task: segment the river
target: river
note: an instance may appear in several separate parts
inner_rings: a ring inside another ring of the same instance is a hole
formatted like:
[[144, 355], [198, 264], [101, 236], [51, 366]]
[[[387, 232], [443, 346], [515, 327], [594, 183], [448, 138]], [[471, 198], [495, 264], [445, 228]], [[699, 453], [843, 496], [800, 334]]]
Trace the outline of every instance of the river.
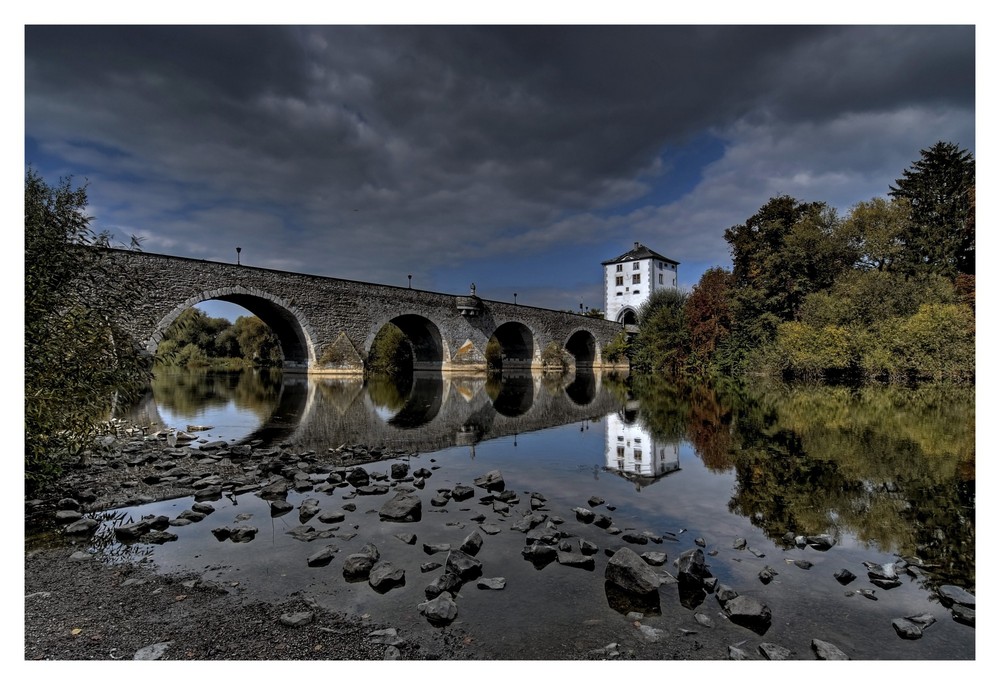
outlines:
[[[428, 585], [444, 570], [420, 571], [427, 562], [444, 563], [447, 552], [426, 552], [423, 544], [459, 546], [473, 531], [481, 534], [483, 578], [504, 577], [504, 590], [477, 589], [475, 580], [461, 587], [454, 624], [497, 659], [555, 659], [616, 643], [698, 640], [709, 631], [723, 631], [757, 659], [760, 643], [780, 645], [796, 659], [812, 659], [815, 638], [835, 645], [852, 659], [968, 660], [976, 658], [974, 611], [957, 616], [940, 589], [955, 586], [975, 593], [975, 392], [969, 387], [923, 386], [915, 388], [733, 383], [689, 388], [648, 380], [581, 375], [563, 379], [527, 375], [498, 379], [419, 376], [401, 382], [316, 379], [269, 373], [160, 372], [148, 397], [127, 415], [134, 423], [200, 429], [192, 447], [220, 440], [322, 457], [357, 444], [376, 447], [393, 457], [363, 466], [386, 483], [392, 464], [406, 463], [410, 472], [428, 469], [419, 522], [380, 522], [379, 509], [394, 493], [364, 496], [344, 487], [287, 492], [289, 505], [315, 498], [324, 511], [343, 511], [345, 519], [335, 525], [306, 522], [331, 536], [303, 542], [298, 511], [273, 517], [267, 501], [250, 492], [213, 501], [212, 523], [170, 528], [180, 539], [160, 546], [134, 545], [129, 551], [149, 557], [162, 571], [197, 570], [205, 579], [251, 589], [256, 597], [282, 599], [298, 592], [335, 611], [367, 615], [413, 633], [440, 630], [417, 611]], [[684, 596], [675, 582], [661, 585], [656, 601], [637, 604], [604, 582], [608, 557], [620, 547], [667, 554], [667, 563], [658, 569], [676, 575], [674, 563], [685, 550], [701, 550], [713, 578], [770, 609], [771, 621], [762, 632], [730, 624], [712, 593]], [[535, 503], [574, 554], [583, 540], [595, 545], [594, 570], [556, 563], [534, 564], [522, 557], [527, 535], [511, 527], [532, 511], [531, 493], [543, 495]], [[366, 544], [376, 545], [382, 559], [405, 571], [405, 584], [382, 593], [342, 577], [343, 560]], [[481, 487], [466, 501], [432, 499], [497, 469], [516, 498], [506, 513]], [[172, 518], [192, 505], [191, 497], [119, 510], [119, 520], [164, 514]], [[219, 542], [210, 530], [239, 520], [252, 522], [259, 532], [251, 543]], [[926, 625], [918, 639], [900, 637], [893, 621], [918, 615]], [[332, 542], [338, 550], [330, 566], [310, 567], [306, 557]], [[611, 520], [604, 529], [576, 514], [579, 507]], [[829, 535], [833, 547], [806, 543], [806, 536]], [[856, 577], [846, 583], [834, 576], [845, 569]], [[633, 626], [646, 625], [642, 641]]]

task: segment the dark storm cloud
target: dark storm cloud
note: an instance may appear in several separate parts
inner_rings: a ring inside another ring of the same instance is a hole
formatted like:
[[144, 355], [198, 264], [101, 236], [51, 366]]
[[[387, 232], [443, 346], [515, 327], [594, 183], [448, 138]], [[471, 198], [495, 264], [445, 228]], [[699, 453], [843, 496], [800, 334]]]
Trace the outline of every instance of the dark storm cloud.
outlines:
[[[651, 26], [439, 27], [32, 27], [26, 28], [26, 135], [65, 170], [83, 170], [92, 177], [92, 198], [118, 226], [148, 234], [152, 243], [211, 256], [241, 236], [250, 236], [261, 254], [280, 256], [288, 266], [352, 276], [351, 261], [414, 262], [429, 270], [470, 254], [507, 254], [527, 245], [540, 250], [567, 236], [583, 241], [631, 230], [629, 216], [607, 217], [619, 203], [639, 200], [670, 171], [659, 166], [661, 152], [707, 130], [726, 140], [726, 155], [705, 177], [730, 179], [748, 168], [747, 152], [758, 155], [760, 186], [719, 194], [700, 188], [712, 207], [650, 208], [632, 216], [635, 224], [673, 236], [681, 249], [720, 253], [721, 224], [707, 240], [698, 216], [720, 220], [727, 200], [737, 213], [767, 200], [752, 195], [804, 175], [794, 164], [813, 164], [817, 178], [839, 157], [859, 177], [885, 171], [887, 143], [845, 149], [845, 120], [862, 130], [899, 112], [973, 112], [975, 37], [973, 27], [659, 27]], [[911, 142], [917, 133], [892, 142], [912, 156], [942, 135]], [[783, 131], [812, 153], [789, 151], [779, 160]], [[210, 235], [196, 227], [211, 220]], [[653, 224], [669, 216], [676, 224]]]

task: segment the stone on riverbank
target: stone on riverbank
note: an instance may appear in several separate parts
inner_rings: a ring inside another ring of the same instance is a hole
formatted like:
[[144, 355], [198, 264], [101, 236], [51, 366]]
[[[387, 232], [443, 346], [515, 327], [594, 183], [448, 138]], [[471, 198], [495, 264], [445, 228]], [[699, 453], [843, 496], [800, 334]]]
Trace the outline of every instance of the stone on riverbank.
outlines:
[[663, 581], [638, 554], [628, 548], [621, 548], [608, 561], [605, 574], [606, 580], [629, 593], [643, 595], [656, 591]]
[[384, 521], [407, 522], [413, 522], [420, 521], [422, 509], [421, 500], [418, 495], [411, 493], [400, 492], [382, 506], [379, 512], [380, 519]]

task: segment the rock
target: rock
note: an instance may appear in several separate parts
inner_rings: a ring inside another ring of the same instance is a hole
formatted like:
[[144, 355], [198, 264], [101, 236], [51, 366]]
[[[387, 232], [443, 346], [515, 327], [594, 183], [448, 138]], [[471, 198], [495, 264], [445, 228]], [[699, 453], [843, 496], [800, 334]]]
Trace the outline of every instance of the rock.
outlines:
[[57, 504], [57, 508], [61, 510], [74, 510], [79, 511], [81, 508], [81, 504], [75, 499], [66, 497], [59, 500]]
[[558, 551], [556, 547], [539, 543], [535, 543], [523, 548], [521, 553], [523, 558], [537, 565], [544, 565], [552, 561], [557, 557]]
[[557, 562], [562, 565], [590, 570], [594, 570], [595, 566], [595, 562], [594, 557], [576, 553], [559, 550], [557, 553]]
[[458, 609], [450, 594], [446, 593], [442, 593], [436, 598], [418, 605], [418, 609], [431, 623], [442, 624], [450, 623], [457, 617]]
[[596, 507], [602, 504], [606, 501], [602, 498], [597, 496], [593, 496], [588, 499], [588, 506], [592, 507]]
[[751, 630], [760, 635], [764, 635], [771, 626], [771, 609], [754, 598], [744, 595], [738, 595], [725, 601], [720, 600], [724, 613], [731, 622]]
[[393, 480], [401, 480], [407, 477], [409, 470], [409, 465], [406, 463], [393, 463], [390, 467], [390, 475]]
[[500, 470], [492, 470], [487, 473], [473, 480], [475, 487], [480, 487], [490, 491], [501, 491], [505, 489], [505, 483], [502, 474]]
[[703, 537], [699, 537], [694, 540], [694, 541], [697, 546], [703, 548], [706, 546], [706, 542], [704, 538]]
[[948, 608], [955, 604], [975, 609], [976, 601], [975, 595], [955, 585], [943, 585], [938, 588], [938, 593], [942, 600], [942, 604]]
[[400, 644], [401, 642], [398, 637], [398, 631], [394, 628], [388, 628], [386, 629], [373, 631], [367, 635], [374, 644], [395, 645]]
[[312, 623], [314, 619], [314, 613], [309, 611], [305, 611], [301, 612], [295, 612], [282, 614], [279, 619], [281, 624], [290, 627], [296, 628], [303, 627]]
[[83, 515], [79, 510], [60, 510], [55, 512], [54, 519], [56, 522], [61, 524], [65, 523], [67, 524], [82, 519]]
[[745, 549], [757, 558], [765, 558], [766, 554], [759, 550], [753, 547], [749, 546]]
[[482, 562], [474, 557], [460, 550], [452, 550], [447, 557], [445, 564], [446, 571], [454, 574], [464, 581], [476, 579], [482, 575]]
[[370, 481], [370, 477], [367, 471], [359, 465], [346, 474], [345, 480], [356, 488], [369, 485]]
[[819, 639], [813, 639], [811, 645], [814, 652], [819, 660], [847, 660], [851, 659], [846, 654], [833, 644]]
[[292, 484], [287, 480], [283, 478], [277, 478], [260, 489], [258, 493], [259, 497], [266, 500], [286, 499], [288, 491]]
[[258, 531], [257, 527], [247, 526], [238, 526], [230, 529], [229, 539], [235, 543], [239, 543], [248, 542], [254, 539]]
[[641, 624], [638, 627], [639, 632], [641, 633], [645, 641], [653, 643], [658, 642], [666, 632], [662, 629], [655, 628]]
[[366, 544], [359, 553], [349, 555], [345, 560], [343, 568], [343, 574], [345, 578], [350, 581], [366, 580], [375, 564], [380, 558], [379, 552], [375, 546], [371, 544]]
[[710, 628], [714, 627], [714, 621], [710, 617], [703, 613], [695, 613], [694, 618], [700, 625]]
[[478, 532], [474, 531], [468, 535], [462, 543], [459, 549], [469, 555], [474, 556], [479, 552], [483, 544], [483, 539]]
[[728, 660], [748, 660], [751, 658], [749, 653], [739, 647], [732, 645], [728, 645]]
[[628, 548], [621, 548], [608, 561], [605, 574], [606, 580], [625, 591], [632, 594], [645, 595], [656, 591], [662, 583], [661, 579], [638, 554]]
[[346, 516], [345, 512], [341, 511], [321, 511], [318, 516], [319, 521], [326, 524], [333, 524], [342, 522], [345, 520]]
[[320, 510], [320, 505], [318, 499], [309, 498], [304, 500], [303, 500], [298, 509], [300, 522], [304, 523], [316, 515]]
[[810, 569], [814, 564], [806, 560], [794, 560], [794, 565], [805, 570]]
[[82, 518], [66, 526], [63, 530], [66, 535], [83, 536], [93, 534], [98, 528], [100, 524], [97, 520], [90, 518]]
[[628, 532], [622, 535], [622, 540], [628, 543], [643, 545], [648, 544], [648, 538], [644, 535], [637, 533]]
[[132, 542], [137, 540], [151, 529], [151, 525], [149, 521], [145, 520], [141, 520], [136, 522], [118, 527], [114, 529], [114, 534], [117, 539], [122, 542]]
[[498, 590], [504, 590], [506, 583], [506, 579], [502, 577], [497, 577], [493, 578], [482, 578], [477, 581], [477, 586], [479, 589]]
[[871, 580], [879, 580], [896, 581], [898, 578], [898, 573], [894, 564], [892, 563], [877, 564], [870, 562], [863, 562], [868, 570], [868, 575]]
[[451, 551], [451, 547], [450, 543], [438, 543], [434, 544], [424, 543], [422, 547], [425, 553], [429, 554], [433, 554], [441, 552], [447, 552]]
[[338, 549], [332, 545], [328, 545], [308, 557], [307, 562], [308, 566], [313, 567], [317, 567], [324, 566], [330, 563]]
[[415, 522], [421, 520], [421, 500], [419, 496], [415, 494], [401, 492], [385, 503], [379, 511], [380, 520], [385, 521], [408, 522]]
[[899, 586], [903, 583], [899, 580], [889, 580], [878, 578], [870, 578], [870, 582], [875, 585], [881, 588], [886, 590], [894, 588]]
[[372, 588], [381, 593], [387, 592], [391, 589], [405, 584], [405, 575], [404, 570], [394, 567], [390, 562], [384, 561], [380, 561], [374, 565], [371, 569], [368, 582]]
[[82, 561], [88, 561], [93, 559], [94, 555], [87, 552], [81, 551], [76, 551], [71, 555], [67, 558], [71, 561], [77, 562]]
[[402, 660], [402, 655], [400, 651], [396, 646], [391, 645], [387, 647], [382, 660]]
[[271, 517], [279, 517], [287, 513], [293, 509], [293, 506], [284, 499], [274, 499], [269, 502]]
[[483, 523], [478, 526], [482, 531], [488, 535], [495, 535], [501, 532], [502, 529], [498, 526], [494, 524]]
[[167, 542], [172, 542], [178, 540], [178, 536], [176, 534], [164, 531], [158, 531], [154, 530], [147, 533], [142, 536], [139, 541], [145, 544], [163, 544]]
[[[595, 544], [591, 542], [581, 538], [579, 541], [579, 545], [581, 553], [588, 555], [595, 555], [599, 551], [599, 547]], [[642, 558], [646, 558], [644, 553]], [[651, 553], [645, 553], [648, 554], [653, 554]]]
[[857, 576], [849, 570], [843, 568], [838, 571], [834, 573], [834, 576], [839, 583], [845, 586], [855, 580]]
[[428, 562], [421, 564], [420, 569], [422, 573], [424, 573], [432, 571], [442, 567], [444, 565], [439, 562]]
[[[414, 471], [414, 477], [421, 480], [424, 480], [432, 476], [432, 472], [425, 468], [421, 468]], [[416, 485], [416, 482], [413, 484]], [[422, 486], [417, 487], [423, 487]]]
[[145, 646], [134, 653], [133, 660], [159, 660], [166, 652], [173, 643], [168, 641]]
[[954, 604], [951, 609], [953, 620], [960, 623], [974, 627], [975, 625], [975, 609], [958, 604]]
[[835, 542], [834, 538], [828, 534], [819, 534], [821, 535], [809, 536], [806, 537], [806, 543], [811, 547], [819, 551], [825, 551], [834, 546]]
[[611, 518], [607, 516], [603, 515], [596, 515], [593, 522], [595, 526], [606, 529], [610, 528], [613, 522]]
[[394, 536], [406, 544], [414, 545], [416, 541], [416, 535], [411, 533], [399, 533]]
[[357, 487], [355, 491], [357, 495], [366, 496], [378, 496], [383, 495], [389, 492], [389, 487], [384, 484], [372, 484], [370, 485], [365, 485]]
[[792, 657], [792, 652], [788, 649], [773, 643], [761, 643], [758, 647], [758, 651], [768, 660], [772, 661], [779, 660], [790, 660]]
[[777, 574], [777, 571], [769, 566], [765, 566], [759, 573], [758, 576], [760, 581], [765, 584], [769, 584], [774, 578]]
[[436, 597], [445, 592], [457, 592], [461, 587], [463, 583], [461, 579], [453, 573], [445, 572], [433, 580], [429, 585], [424, 588], [425, 596], [429, 599]]
[[456, 485], [451, 491], [451, 497], [454, 501], [458, 502], [466, 500], [470, 498], [474, 495], [474, 488], [466, 485]]
[[229, 527], [219, 527], [211, 530], [212, 534], [220, 541], [224, 541], [229, 539], [232, 531]]
[[734, 539], [732, 546], [735, 550], [742, 550], [746, 548], [747, 544], [746, 540], [742, 537], [738, 537]]
[[695, 548], [686, 551], [679, 556], [677, 562], [678, 572], [677, 577], [680, 584], [701, 585], [704, 578], [711, 577], [711, 573], [705, 561], [704, 554], [700, 548]]

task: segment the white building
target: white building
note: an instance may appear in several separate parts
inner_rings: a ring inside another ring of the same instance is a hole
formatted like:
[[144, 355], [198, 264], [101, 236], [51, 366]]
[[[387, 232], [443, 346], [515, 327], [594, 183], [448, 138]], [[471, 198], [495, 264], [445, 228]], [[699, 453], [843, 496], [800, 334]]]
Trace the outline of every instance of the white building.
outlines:
[[635, 241], [633, 249], [612, 260], [601, 262], [604, 268], [605, 318], [627, 325], [636, 325], [638, 321], [637, 315], [639, 308], [655, 291], [667, 288], [677, 288], [677, 272], [678, 262], [663, 256]]

